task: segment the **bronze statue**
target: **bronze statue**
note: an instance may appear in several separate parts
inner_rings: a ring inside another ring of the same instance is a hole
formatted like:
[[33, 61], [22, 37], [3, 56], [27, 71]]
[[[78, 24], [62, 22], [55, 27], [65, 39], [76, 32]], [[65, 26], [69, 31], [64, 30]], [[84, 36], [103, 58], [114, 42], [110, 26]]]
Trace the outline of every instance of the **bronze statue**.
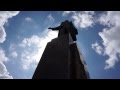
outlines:
[[59, 30], [58, 37], [60, 37], [60, 36], [65, 34], [70, 33], [71, 36], [73, 40], [74, 41], [78, 40], [76, 38], [76, 36], [78, 33], [77, 29], [74, 27], [73, 23], [67, 20], [63, 21], [65, 22], [62, 22], [60, 26], [52, 28], [51, 27], [47, 29], [58, 30]]

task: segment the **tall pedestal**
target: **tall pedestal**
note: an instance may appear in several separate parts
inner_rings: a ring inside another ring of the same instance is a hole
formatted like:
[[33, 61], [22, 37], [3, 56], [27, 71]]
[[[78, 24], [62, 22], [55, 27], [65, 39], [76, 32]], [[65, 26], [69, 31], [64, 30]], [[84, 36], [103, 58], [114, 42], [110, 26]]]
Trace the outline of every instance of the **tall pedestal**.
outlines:
[[46, 47], [39, 63], [37, 67], [33, 76], [33, 79], [87, 79], [87, 77], [85, 71], [84, 66], [81, 61], [80, 56], [80, 55], [77, 48], [76, 43], [69, 45], [69, 34], [65, 34], [67, 35], [64, 35], [58, 38], [53, 39], [52, 41], [48, 43]]

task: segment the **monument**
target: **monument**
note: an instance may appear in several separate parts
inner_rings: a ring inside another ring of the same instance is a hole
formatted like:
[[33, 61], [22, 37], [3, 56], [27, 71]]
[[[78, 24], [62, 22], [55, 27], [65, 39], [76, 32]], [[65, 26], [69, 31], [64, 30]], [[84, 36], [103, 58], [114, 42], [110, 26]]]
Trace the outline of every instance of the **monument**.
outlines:
[[60, 26], [53, 28], [50, 27], [49, 29], [55, 30], [59, 30], [58, 37], [54, 39], [50, 42], [48, 42], [38, 65], [32, 78], [33, 79], [89, 79], [89, 74], [86, 68], [86, 64], [84, 62], [83, 58], [81, 57], [82, 55], [78, 49], [77, 46], [76, 42], [77, 40], [76, 36], [78, 33], [77, 29], [74, 27], [73, 23], [67, 20], [63, 21]]

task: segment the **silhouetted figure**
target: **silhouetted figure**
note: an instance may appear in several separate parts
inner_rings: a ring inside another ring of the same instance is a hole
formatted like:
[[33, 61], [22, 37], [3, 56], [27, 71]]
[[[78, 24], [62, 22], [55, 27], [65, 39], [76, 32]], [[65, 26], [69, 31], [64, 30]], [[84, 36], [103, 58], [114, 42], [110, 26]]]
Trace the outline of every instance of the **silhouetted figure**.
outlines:
[[52, 28], [51, 27], [47, 29], [58, 30], [59, 30], [58, 37], [60, 37], [60, 36], [65, 34], [70, 33], [71, 36], [73, 40], [74, 41], [78, 40], [76, 38], [76, 36], [78, 33], [77, 29], [74, 27], [73, 23], [67, 20], [63, 22], [62, 22], [60, 26]]
[[78, 33], [77, 29], [74, 27], [73, 23], [67, 20], [63, 22], [62, 22], [60, 26], [52, 28], [50, 27], [49, 29], [55, 30], [59, 30], [58, 37], [58, 38], [53, 39], [49, 42], [48, 42], [38, 65], [33, 75], [32, 79], [88, 79], [89, 77], [88, 72], [86, 72], [86, 64], [83, 63], [83, 58], [81, 58], [82, 54], [80, 56], [79, 48], [78, 50], [77, 43], [72, 41], [77, 41], [76, 36]]

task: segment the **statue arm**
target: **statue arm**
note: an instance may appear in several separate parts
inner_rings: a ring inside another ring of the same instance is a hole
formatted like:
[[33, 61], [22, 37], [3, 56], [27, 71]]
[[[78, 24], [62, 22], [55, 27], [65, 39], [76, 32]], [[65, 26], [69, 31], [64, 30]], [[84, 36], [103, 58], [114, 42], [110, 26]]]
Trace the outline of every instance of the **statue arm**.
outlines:
[[58, 27], [54, 27], [54, 28], [49, 27], [48, 29], [56, 30], [60, 30], [61, 28], [59, 25]]

